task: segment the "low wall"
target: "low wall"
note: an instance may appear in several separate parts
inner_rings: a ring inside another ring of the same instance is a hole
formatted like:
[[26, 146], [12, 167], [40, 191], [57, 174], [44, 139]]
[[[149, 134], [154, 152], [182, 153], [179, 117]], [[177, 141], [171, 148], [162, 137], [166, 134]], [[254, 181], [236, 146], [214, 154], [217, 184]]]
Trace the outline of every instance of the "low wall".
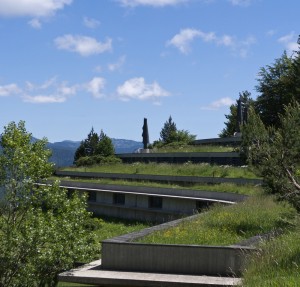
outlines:
[[232, 247], [210, 246], [182, 245], [143, 244], [139, 243], [116, 242], [102, 241], [102, 269], [129, 271], [167, 273], [198, 275], [223, 276], [239, 276], [243, 268], [244, 259], [245, 255], [255, 249], [250, 247]]
[[141, 231], [113, 238], [102, 242], [102, 269], [112, 270], [146, 272], [198, 275], [223, 276], [239, 276], [244, 267], [245, 256], [256, 249], [252, 247], [235, 245], [233, 246], [210, 246], [188, 245], [154, 244], [135, 243], [134, 241], [151, 233], [158, 230], [162, 230], [176, 225], [183, 221], [192, 220], [195, 216], [182, 219], [145, 229]]

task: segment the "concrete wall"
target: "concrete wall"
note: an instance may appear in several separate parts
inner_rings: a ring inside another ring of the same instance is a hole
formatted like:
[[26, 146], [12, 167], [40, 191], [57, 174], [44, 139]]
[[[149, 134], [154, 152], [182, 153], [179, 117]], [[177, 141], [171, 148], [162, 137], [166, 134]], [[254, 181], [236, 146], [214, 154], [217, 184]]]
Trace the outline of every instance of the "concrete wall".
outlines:
[[171, 183], [171, 182], [184, 184], [197, 183], [207, 183], [211, 184], [228, 183], [232, 183], [241, 185], [248, 184], [262, 184], [262, 179], [255, 179], [233, 178], [209, 177], [187, 176], [174, 176], [158, 175], [136, 174], [109, 173], [84, 172], [66, 171], [59, 171], [59, 170], [55, 172], [55, 175], [60, 176], [66, 176], [76, 178], [101, 178], [120, 179], [140, 181], [145, 181], [166, 182]]
[[182, 274], [220, 276], [239, 276], [244, 267], [245, 255], [256, 250], [256, 249], [245, 244], [232, 246], [210, 246], [188, 245], [178, 245], [150, 244], [134, 243], [139, 239], [152, 233], [174, 227], [182, 222], [193, 220], [203, 215], [199, 214], [169, 222], [106, 240], [102, 242], [102, 269], [144, 272], [169, 273]]
[[225, 247], [213, 246], [179, 245], [146, 244], [122, 242], [114, 242], [104, 241], [102, 244], [102, 269], [129, 271], [166, 273], [200, 275], [221, 276], [239, 276], [243, 268], [245, 254], [255, 250], [250, 247]]

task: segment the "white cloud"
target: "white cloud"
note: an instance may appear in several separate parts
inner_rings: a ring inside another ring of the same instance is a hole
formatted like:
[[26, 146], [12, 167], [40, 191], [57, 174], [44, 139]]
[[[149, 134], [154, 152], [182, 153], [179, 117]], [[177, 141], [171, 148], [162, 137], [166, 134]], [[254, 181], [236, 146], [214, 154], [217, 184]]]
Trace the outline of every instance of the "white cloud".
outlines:
[[178, 49], [183, 53], [186, 54], [190, 51], [190, 44], [194, 39], [195, 38], [200, 36], [201, 32], [202, 31], [194, 29], [186, 28], [188, 29], [183, 29], [170, 40], [167, 43], [167, 45], [172, 45]]
[[0, 84], [0, 97], [9, 96], [10, 96], [14, 94], [20, 93], [21, 92], [21, 88], [20, 90], [19, 87], [15, 84], [7, 84], [9, 85], [5, 85], [1, 86]]
[[235, 101], [228, 97], [225, 97], [213, 102], [209, 105], [207, 106], [201, 107], [202, 110], [218, 110], [223, 107], [227, 107], [230, 106], [235, 103]]
[[67, 98], [61, 95], [37, 95], [35, 96], [25, 95], [22, 97], [24, 102], [32, 103], [37, 104], [42, 104], [57, 103], [61, 103], [65, 102]]
[[80, 85], [69, 86], [66, 82], [58, 82], [56, 77], [52, 77], [43, 83], [39, 85], [34, 84], [28, 81], [25, 84], [25, 91], [22, 97], [23, 101], [26, 102], [38, 104], [60, 103], [64, 102], [71, 96], [76, 95]]
[[169, 6], [173, 6], [189, 1], [187, 0], [118, 0], [123, 6], [128, 7], [145, 6], [160, 7]]
[[84, 17], [83, 20], [84, 27], [85, 26], [89, 28], [93, 29], [97, 28], [100, 24], [100, 21], [97, 20], [92, 18]]
[[106, 95], [103, 94], [103, 90], [106, 82], [104, 78], [98, 77], [94, 77], [90, 82], [85, 85], [87, 91], [93, 95], [93, 97], [98, 98], [102, 98]]
[[121, 100], [128, 100], [132, 99], [143, 100], [154, 100], [157, 104], [157, 99], [159, 99], [163, 97], [169, 96], [169, 92], [168, 92], [161, 87], [160, 86], [157, 82], [153, 82], [152, 84], [148, 84], [146, 83], [144, 78], [142, 77], [138, 77], [140, 78], [133, 78], [128, 80], [124, 82], [125, 83], [117, 88], [117, 93]]
[[36, 18], [33, 19], [28, 22], [28, 23], [32, 28], [37, 29], [41, 29], [42, 25], [40, 20]]
[[251, 4], [251, 0], [229, 0], [230, 3], [235, 6], [243, 6], [245, 7], [250, 5]]
[[174, 36], [171, 40], [167, 41], [167, 46], [171, 45], [177, 48], [181, 53], [186, 54], [190, 53], [190, 46], [192, 41], [196, 38], [200, 38], [203, 42], [210, 43], [214, 43], [215, 45], [224, 46], [228, 48], [236, 55], [243, 57], [247, 57], [250, 46], [254, 44], [257, 40], [252, 36], [251, 36], [242, 41], [238, 40], [234, 37], [226, 34], [221, 36], [217, 36], [214, 32], [204, 32], [198, 29], [186, 28], [188, 29], [181, 29], [179, 33]]
[[124, 64], [126, 60], [126, 56], [123, 55], [123, 56], [119, 58], [117, 62], [115, 63], [108, 64], [108, 69], [113, 72], [114, 71], [120, 70], [121, 68]]
[[297, 34], [296, 36], [295, 32], [292, 32], [279, 38], [278, 41], [279, 43], [283, 44], [288, 53], [291, 54], [295, 51], [298, 50], [297, 38]]
[[90, 55], [103, 53], [109, 51], [111, 51], [112, 47], [112, 40], [110, 39], [106, 39], [105, 43], [99, 42], [95, 39], [90, 37], [78, 35], [73, 36], [73, 35], [68, 34], [60, 37], [57, 37], [54, 41], [55, 44], [58, 49], [65, 50], [78, 53], [82, 56], [90, 56]]
[[63, 9], [65, 5], [70, 5], [72, 2], [72, 0], [0, 0], [0, 15], [5, 16], [17, 17], [21, 16], [40, 17], [46, 17], [51, 16], [55, 14], [57, 10]]

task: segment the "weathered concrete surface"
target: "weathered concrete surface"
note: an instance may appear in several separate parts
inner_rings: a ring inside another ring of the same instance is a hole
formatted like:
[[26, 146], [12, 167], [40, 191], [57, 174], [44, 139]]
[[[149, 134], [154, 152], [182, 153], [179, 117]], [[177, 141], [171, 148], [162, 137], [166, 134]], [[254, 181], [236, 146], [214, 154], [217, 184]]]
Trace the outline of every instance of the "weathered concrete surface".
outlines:
[[146, 272], [180, 274], [216, 276], [239, 276], [244, 268], [244, 261], [245, 255], [256, 249], [249, 247], [227, 246], [206, 246], [188, 245], [154, 244], [131, 243], [125, 242], [113, 242], [106, 240], [102, 242], [102, 255], [103, 261], [102, 263], [103, 269], [139, 272]]
[[240, 278], [222, 277], [199, 276], [153, 273], [129, 272], [103, 270], [101, 264], [101, 260], [97, 260], [85, 266], [65, 272], [59, 275], [59, 280], [65, 282], [88, 284], [94, 284], [99, 286], [108, 287], [149, 287], [213, 287], [236, 286], [240, 284], [241, 280]]

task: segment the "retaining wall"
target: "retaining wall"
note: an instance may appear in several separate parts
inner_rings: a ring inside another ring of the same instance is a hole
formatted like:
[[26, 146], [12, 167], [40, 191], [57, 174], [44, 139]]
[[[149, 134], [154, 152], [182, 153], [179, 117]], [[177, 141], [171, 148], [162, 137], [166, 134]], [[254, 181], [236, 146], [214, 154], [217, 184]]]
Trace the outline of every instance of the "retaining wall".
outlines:
[[188, 245], [154, 244], [147, 244], [131, 242], [152, 232], [175, 226], [183, 220], [193, 220], [195, 216], [192, 217], [174, 221], [133, 233], [113, 238], [102, 242], [102, 268], [106, 270], [134, 271], [139, 272], [149, 272], [179, 274], [201, 275], [220, 276], [239, 276], [244, 268], [245, 257], [248, 253], [253, 252], [256, 248], [244, 246], [210, 246]]

